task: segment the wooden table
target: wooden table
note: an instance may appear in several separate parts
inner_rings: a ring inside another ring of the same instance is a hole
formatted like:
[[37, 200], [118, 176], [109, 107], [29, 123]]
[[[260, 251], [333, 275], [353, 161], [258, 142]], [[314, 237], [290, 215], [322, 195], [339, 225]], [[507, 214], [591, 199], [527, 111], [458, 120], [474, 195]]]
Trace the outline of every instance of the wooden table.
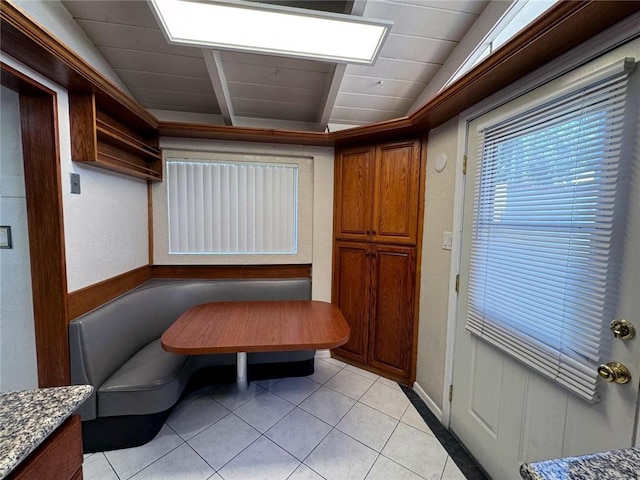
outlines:
[[247, 389], [247, 352], [289, 351], [334, 348], [347, 343], [349, 336], [349, 327], [338, 307], [329, 303], [318, 301], [259, 301], [257, 302], [219, 302], [203, 304], [193, 307], [180, 316], [164, 333], [161, 338], [162, 347], [167, 351], [178, 354], [188, 354], [237, 353], [237, 384], [240, 389]]

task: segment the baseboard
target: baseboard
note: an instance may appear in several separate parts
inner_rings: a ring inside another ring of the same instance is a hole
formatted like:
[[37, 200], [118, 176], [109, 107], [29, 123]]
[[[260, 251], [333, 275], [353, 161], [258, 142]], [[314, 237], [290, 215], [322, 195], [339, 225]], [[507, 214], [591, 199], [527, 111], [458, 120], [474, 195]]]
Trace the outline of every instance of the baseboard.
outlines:
[[413, 389], [437, 419], [440, 422], [442, 422], [442, 411], [430, 397], [426, 393], [420, 386], [417, 382], [414, 382], [412, 389]]
[[331, 354], [329, 349], [325, 349], [321, 350], [316, 350], [315, 357], [316, 358], [330, 358], [331, 356]]

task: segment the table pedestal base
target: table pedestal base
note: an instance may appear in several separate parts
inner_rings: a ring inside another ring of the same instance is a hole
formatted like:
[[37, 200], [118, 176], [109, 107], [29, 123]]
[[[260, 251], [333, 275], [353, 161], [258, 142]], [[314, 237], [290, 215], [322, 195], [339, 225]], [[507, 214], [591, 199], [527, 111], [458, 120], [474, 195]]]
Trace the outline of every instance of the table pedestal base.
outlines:
[[246, 391], [248, 387], [247, 368], [247, 352], [237, 352], [237, 366], [236, 364], [237, 372], [236, 381], [238, 390], [242, 391]]

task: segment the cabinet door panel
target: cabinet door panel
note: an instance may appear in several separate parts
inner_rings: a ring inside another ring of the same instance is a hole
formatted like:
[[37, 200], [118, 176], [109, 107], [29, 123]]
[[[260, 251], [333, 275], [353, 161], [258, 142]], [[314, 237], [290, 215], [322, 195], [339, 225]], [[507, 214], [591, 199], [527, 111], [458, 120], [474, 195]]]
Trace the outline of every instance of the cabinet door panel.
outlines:
[[420, 178], [420, 143], [417, 141], [407, 142], [382, 145], [376, 148], [375, 161], [375, 168], [373, 226], [373, 241], [378, 242], [408, 244], [416, 244], [418, 221], [418, 202]]
[[370, 327], [369, 364], [398, 375], [409, 377], [411, 372], [414, 320], [415, 248], [378, 245], [373, 247], [375, 256], [373, 276], [375, 288], [371, 304]]
[[336, 179], [335, 198], [336, 206], [335, 231], [338, 238], [356, 240], [366, 240], [371, 229], [371, 186], [373, 179], [373, 148], [368, 148], [346, 150], [338, 153], [336, 165]]
[[371, 262], [368, 245], [359, 243], [336, 242], [335, 248], [334, 275], [332, 299], [342, 312], [350, 328], [349, 342], [335, 350], [340, 354], [366, 363], [368, 342], [368, 308], [370, 296], [370, 266]]

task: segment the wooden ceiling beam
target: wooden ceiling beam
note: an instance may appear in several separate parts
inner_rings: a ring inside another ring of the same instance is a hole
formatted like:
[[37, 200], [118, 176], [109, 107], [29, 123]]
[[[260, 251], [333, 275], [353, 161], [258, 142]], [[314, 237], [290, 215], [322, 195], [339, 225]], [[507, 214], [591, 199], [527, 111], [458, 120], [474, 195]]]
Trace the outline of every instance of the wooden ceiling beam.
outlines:
[[231, 96], [229, 92], [227, 79], [224, 71], [220, 53], [219, 51], [210, 49], [202, 49], [202, 53], [211, 83], [224, 121], [226, 125], [231, 126], [235, 124], [235, 115]]

